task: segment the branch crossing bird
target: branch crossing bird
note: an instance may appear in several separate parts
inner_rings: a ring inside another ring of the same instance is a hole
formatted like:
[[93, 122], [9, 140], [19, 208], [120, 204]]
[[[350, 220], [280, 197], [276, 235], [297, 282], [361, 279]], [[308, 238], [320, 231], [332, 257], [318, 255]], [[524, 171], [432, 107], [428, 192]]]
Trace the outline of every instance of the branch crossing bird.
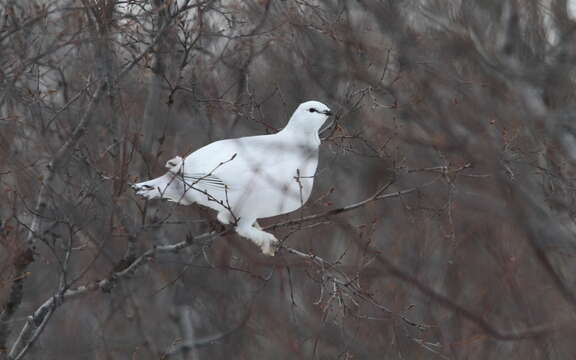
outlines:
[[184, 158], [177, 156], [166, 163], [167, 173], [157, 178], [132, 185], [137, 194], [148, 199], [162, 198], [183, 205], [196, 203], [218, 211], [217, 218], [222, 224], [233, 224], [237, 233], [242, 237], [252, 240], [267, 255], [274, 255], [279, 241], [273, 234], [263, 231], [257, 223], [257, 219], [271, 217], [291, 212], [301, 208], [310, 196], [318, 163], [318, 152], [320, 143], [319, 130], [332, 113], [327, 106], [317, 101], [308, 101], [299, 105], [284, 128], [275, 134], [244, 137], [213, 142], [195, 151]]

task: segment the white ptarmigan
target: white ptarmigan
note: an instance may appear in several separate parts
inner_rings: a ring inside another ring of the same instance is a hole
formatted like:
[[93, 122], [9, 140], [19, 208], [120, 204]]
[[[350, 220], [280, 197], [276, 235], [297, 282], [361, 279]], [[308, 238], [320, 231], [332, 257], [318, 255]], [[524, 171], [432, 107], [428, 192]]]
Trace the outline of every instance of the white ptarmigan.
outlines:
[[318, 151], [320, 143], [319, 130], [331, 113], [327, 106], [317, 101], [308, 101], [299, 105], [285, 127], [275, 134], [246, 137], [222, 140], [211, 143], [182, 158], [178, 156], [168, 161], [166, 165], [169, 171], [162, 176], [148, 181], [132, 185], [137, 194], [149, 199], [162, 198], [184, 205], [197, 203], [218, 211], [217, 219], [224, 224], [234, 224], [236, 232], [241, 236], [251, 240], [260, 247], [265, 255], [274, 255], [278, 240], [270, 233], [261, 230], [255, 220], [270, 217], [294, 211], [303, 206], [310, 196], [318, 163]]

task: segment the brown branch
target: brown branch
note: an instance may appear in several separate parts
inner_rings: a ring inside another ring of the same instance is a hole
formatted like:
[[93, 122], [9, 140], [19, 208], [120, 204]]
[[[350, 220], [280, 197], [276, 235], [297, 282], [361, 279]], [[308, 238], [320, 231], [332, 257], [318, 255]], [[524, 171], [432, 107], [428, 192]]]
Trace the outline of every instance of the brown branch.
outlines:
[[367, 249], [377, 262], [381, 264], [389, 274], [406, 283], [412, 286], [419, 291], [430, 298], [441, 306], [453, 311], [469, 321], [475, 324], [489, 335], [499, 340], [507, 341], [527, 339], [541, 336], [553, 330], [546, 326], [538, 327], [522, 331], [512, 332], [505, 332], [498, 329], [480, 316], [465, 308], [448, 297], [440, 293], [425, 285], [413, 276], [395, 265], [375, 248], [368, 246]]
[[49, 318], [54, 312], [59, 307], [66, 301], [95, 290], [110, 291], [120, 279], [127, 278], [143, 265], [153, 258], [157, 253], [176, 252], [195, 243], [210, 241], [215, 237], [224, 235], [231, 230], [228, 229], [221, 232], [211, 232], [202, 234], [195, 237], [190, 237], [185, 240], [175, 244], [159, 246], [155, 246], [144, 252], [131, 263], [123, 269], [116, 272], [106, 279], [89, 284], [66, 290], [49, 298], [30, 315], [26, 323], [20, 332], [10, 351], [9, 356], [9, 360], [18, 360], [23, 356], [38, 337], [44, 328]]
[[106, 84], [101, 82], [92, 98], [83, 116], [67, 141], [60, 148], [52, 158], [47, 167], [47, 173], [42, 180], [35, 207], [32, 213], [32, 221], [27, 233], [25, 249], [21, 250], [15, 262], [16, 276], [17, 280], [13, 281], [7, 303], [9, 305], [2, 313], [0, 317], [0, 345], [5, 346], [7, 338], [9, 334], [8, 323], [21, 304], [22, 298], [23, 283], [28, 266], [34, 261], [34, 253], [37, 239], [42, 236], [40, 231], [42, 222], [46, 211], [48, 198], [52, 183], [57, 173], [65, 163], [73, 148], [83, 136], [90, 122], [95, 107], [104, 91]]
[[368, 198], [359, 202], [342, 207], [329, 210], [324, 212], [303, 217], [271, 225], [267, 227], [263, 228], [263, 230], [273, 230], [279, 228], [307, 222], [318, 219], [325, 218], [335, 215], [341, 214], [361, 207], [378, 200], [393, 198], [409, 194], [417, 191], [420, 188], [413, 188], [402, 190], [392, 193], [383, 194], [383, 192], [389, 188], [392, 184], [392, 181], [378, 190], [375, 194]]
[[[489, 335], [499, 340], [508, 341], [515, 341], [542, 336], [554, 330], [547, 326], [541, 326], [521, 331], [513, 332], [506, 332], [500, 330], [485, 320], [480, 316], [467, 309], [444, 295], [439, 293], [421, 282], [406, 271], [398, 267], [385, 257], [377, 249], [365, 244], [358, 244], [368, 251], [371, 256], [384, 267], [387, 272], [401, 281], [410, 285], [440, 305], [460, 315], [467, 320], [475, 324]], [[391, 315], [397, 316], [406, 323], [412, 326], [422, 329], [427, 327], [407, 319], [404, 315], [396, 313], [389, 309], [374, 303], [374, 299], [357, 289], [353, 289], [351, 280], [344, 274], [336, 269], [336, 265], [314, 254], [304, 252], [288, 247], [283, 247], [288, 253], [311, 261], [316, 264], [324, 270], [329, 270], [337, 276], [332, 279], [336, 282], [351, 291], [360, 299], [370, 302]], [[338, 280], [338, 277], [342, 277], [344, 281]]]
[[[214, 238], [223, 236], [231, 232], [231, 227], [219, 232], [208, 232], [200, 235], [187, 237], [187, 239], [174, 244], [155, 246], [145, 251], [124, 267], [115, 271], [109, 278], [89, 284], [66, 290], [51, 297], [38, 307], [31, 316], [21, 331], [10, 352], [10, 359], [19, 359], [29, 348], [44, 328], [48, 317], [52, 315], [54, 311], [66, 301], [96, 290], [111, 291], [119, 280], [129, 277], [140, 267], [155, 257], [159, 253], [175, 253], [194, 244], [203, 243], [202, 246], [209, 245]], [[340, 208], [283, 223], [270, 226], [267, 229], [290, 225], [353, 210], [368, 204], [376, 200], [398, 197], [416, 191], [417, 187], [388, 194], [381, 194], [392, 184], [390, 183], [380, 189], [372, 196], [362, 201]], [[325, 262], [324, 260], [314, 255], [304, 253], [294, 249], [287, 248], [290, 253], [316, 261]]]
[[[169, 26], [169, 21], [160, 30], [148, 47], [144, 49], [140, 55], [135, 58], [121, 70], [112, 84], [106, 81], [100, 80], [96, 90], [91, 99], [83, 115], [68, 140], [58, 149], [47, 166], [47, 171], [42, 180], [34, 209], [32, 213], [32, 219], [26, 239], [26, 247], [17, 258], [28, 258], [27, 263], [20, 267], [16, 266], [17, 271], [16, 278], [20, 279], [13, 282], [8, 299], [6, 308], [0, 316], [0, 346], [5, 346], [9, 334], [8, 327], [8, 322], [19, 307], [22, 300], [22, 292], [24, 276], [28, 266], [33, 262], [33, 255], [36, 245], [36, 240], [42, 236], [41, 226], [47, 209], [49, 193], [56, 175], [66, 163], [72, 150], [84, 135], [93, 117], [93, 113], [107, 87], [119, 82], [142, 58], [152, 50]], [[42, 321], [34, 320], [35, 325], [28, 321], [20, 333], [10, 352], [10, 358], [20, 358], [27, 350], [44, 327], [45, 322], [57, 306], [55, 300], [48, 300], [34, 313], [33, 318], [42, 315]], [[51, 297], [61, 302], [65, 297], [75, 294], [75, 290], [71, 292], [66, 291], [62, 294]], [[192, 7], [203, 5], [205, 3], [198, 3], [193, 6], [180, 9], [171, 19]]]

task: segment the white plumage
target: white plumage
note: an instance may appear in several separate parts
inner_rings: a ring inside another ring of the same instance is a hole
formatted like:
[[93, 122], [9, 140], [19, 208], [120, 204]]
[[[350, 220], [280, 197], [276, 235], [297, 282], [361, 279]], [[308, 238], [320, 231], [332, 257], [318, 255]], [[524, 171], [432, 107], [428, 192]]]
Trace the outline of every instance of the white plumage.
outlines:
[[300, 105], [293, 114], [285, 128], [275, 134], [246, 137], [216, 141], [201, 148], [183, 158], [178, 156], [165, 163], [169, 171], [161, 177], [133, 185], [138, 194], [148, 199], [163, 198], [184, 205], [197, 203], [218, 211], [217, 219], [224, 224], [234, 224], [237, 234], [251, 240], [259, 246], [264, 254], [274, 255], [277, 240], [275, 236], [260, 229], [255, 220], [287, 213], [299, 209], [308, 199], [311, 193], [318, 162], [318, 150], [320, 143], [318, 131], [331, 113], [327, 106], [317, 101], [309, 101]]

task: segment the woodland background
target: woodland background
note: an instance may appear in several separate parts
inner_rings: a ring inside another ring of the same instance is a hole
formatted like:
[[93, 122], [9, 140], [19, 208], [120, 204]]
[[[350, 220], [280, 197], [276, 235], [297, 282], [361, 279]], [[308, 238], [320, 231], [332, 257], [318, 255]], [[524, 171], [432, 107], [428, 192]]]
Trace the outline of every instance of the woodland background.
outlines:
[[[567, 0], [357, 0], [150, 0], [0, 0], [0, 359], [570, 359], [576, 352], [576, 241], [575, 237], [576, 109], [574, 96], [576, 53], [576, 19]], [[286, 246], [273, 258], [263, 256], [254, 245], [220, 226], [211, 210], [138, 199], [127, 185], [163, 173], [165, 161], [219, 139], [272, 132], [282, 127], [298, 104], [309, 99], [321, 100], [337, 112], [336, 122], [326, 133], [312, 199], [300, 212], [262, 221]]]

